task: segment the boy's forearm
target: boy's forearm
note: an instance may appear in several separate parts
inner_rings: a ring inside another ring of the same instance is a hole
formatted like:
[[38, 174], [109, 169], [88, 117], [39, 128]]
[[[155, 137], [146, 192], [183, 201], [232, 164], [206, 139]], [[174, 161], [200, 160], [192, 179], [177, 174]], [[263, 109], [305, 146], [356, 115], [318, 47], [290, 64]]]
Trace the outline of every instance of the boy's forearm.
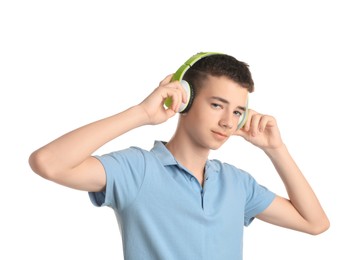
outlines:
[[78, 128], [56, 139], [33, 153], [30, 158], [30, 162], [33, 157], [37, 157], [37, 161], [43, 162], [39, 167], [35, 167], [37, 171], [45, 171], [60, 172], [67, 169], [70, 169], [78, 165], [88, 157], [95, 151], [106, 143], [127, 132], [142, 125], [146, 124], [147, 120], [146, 113], [138, 106], [134, 106], [122, 112]]
[[326, 215], [321, 206], [316, 196], [311, 187], [291, 156], [286, 146], [284, 144], [280, 148], [267, 150], [265, 151], [268, 156], [271, 160], [278, 173], [284, 184], [288, 194], [290, 201], [300, 214], [307, 222], [316, 224], [321, 222], [328, 221]]

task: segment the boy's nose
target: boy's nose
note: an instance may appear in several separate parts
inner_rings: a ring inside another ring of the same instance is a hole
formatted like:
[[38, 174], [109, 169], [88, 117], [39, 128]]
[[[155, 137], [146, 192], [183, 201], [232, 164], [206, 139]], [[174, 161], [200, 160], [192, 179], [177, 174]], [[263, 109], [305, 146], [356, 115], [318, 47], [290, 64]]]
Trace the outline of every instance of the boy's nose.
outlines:
[[231, 129], [233, 127], [232, 116], [227, 115], [223, 115], [225, 116], [219, 121], [219, 125], [223, 128], [227, 128]]

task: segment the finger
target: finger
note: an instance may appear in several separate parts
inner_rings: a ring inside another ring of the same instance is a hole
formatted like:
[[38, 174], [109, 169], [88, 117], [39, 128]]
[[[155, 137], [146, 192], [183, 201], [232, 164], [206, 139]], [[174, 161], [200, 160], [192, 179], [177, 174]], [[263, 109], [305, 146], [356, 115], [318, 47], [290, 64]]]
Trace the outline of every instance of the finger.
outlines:
[[172, 81], [167, 84], [168, 87], [172, 87], [178, 89], [182, 92], [182, 99], [183, 103], [186, 103], [188, 98], [188, 95], [186, 90], [185, 89], [185, 88], [180, 81]]
[[177, 112], [179, 111], [182, 101], [182, 93], [180, 88], [175, 89], [174, 91], [174, 95], [172, 97], [172, 106], [174, 111]]
[[252, 116], [255, 112], [254, 110], [250, 109], [249, 110], [248, 108], [246, 121], [243, 127], [243, 131], [244, 130], [248, 132], [250, 128], [251, 120]]
[[176, 114], [176, 111], [175, 111], [171, 109], [168, 109], [165, 111], [167, 115], [167, 118], [170, 118]]
[[165, 87], [163, 87], [163, 91], [165, 91], [164, 99], [164, 103], [165, 103], [167, 107], [176, 112], [178, 112], [182, 101], [182, 92], [178, 87], [174, 85], [171, 88], [169, 85]]
[[260, 123], [259, 127], [259, 131], [262, 132], [266, 129], [266, 127], [270, 126], [274, 126], [276, 123], [276, 121], [274, 117], [268, 115], [264, 115], [261, 120]]
[[[179, 81], [173, 81], [175, 82], [171, 82], [164, 86], [165, 87], [172, 89], [174, 89], [178, 95], [177, 99], [173, 101], [173, 100], [170, 96], [169, 104], [170, 102], [170, 107], [174, 105], [179, 109], [181, 105], [181, 103], [186, 103], [188, 98], [188, 95], [186, 91], [182, 85]], [[174, 108], [173, 106], [172, 109]]]
[[263, 115], [259, 123], [258, 130], [259, 132], [263, 132], [267, 126], [268, 122], [269, 123], [271, 119], [269, 116]]
[[170, 74], [166, 76], [159, 84], [159, 86], [163, 86], [171, 82], [171, 80], [173, 76], [173, 74]]
[[262, 116], [261, 114], [253, 114], [251, 119], [250, 126], [250, 130], [249, 130], [252, 136], [257, 136], [255, 135], [259, 134], [259, 126]]
[[250, 131], [252, 127], [252, 123], [253, 117], [257, 114], [258, 114], [257, 112], [251, 109], [248, 109], [248, 113], [247, 117], [246, 122], [243, 128], [246, 132]]
[[242, 137], [247, 140], [247, 139], [249, 136], [249, 132], [248, 132], [244, 129], [241, 129], [237, 130], [236, 134]]
[[[188, 94], [185, 88], [181, 83], [182, 82], [177, 81], [179, 87], [182, 93], [182, 101], [183, 103], [187, 103], [188, 98]], [[189, 94], [190, 96], [190, 93]]]

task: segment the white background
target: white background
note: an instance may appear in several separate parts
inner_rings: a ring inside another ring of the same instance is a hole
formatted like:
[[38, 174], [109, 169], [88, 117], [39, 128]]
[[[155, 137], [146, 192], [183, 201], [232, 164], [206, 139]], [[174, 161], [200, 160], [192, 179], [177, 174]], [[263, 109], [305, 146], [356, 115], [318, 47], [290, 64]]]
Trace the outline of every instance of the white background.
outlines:
[[[162, 1], [158, 0], [118, 1], [14, 1], [0, 2], [0, 142], [0, 158], [1, 162], [0, 185], [1, 212], [0, 217], [0, 259], [122, 259], [121, 238], [113, 212], [108, 208], [96, 208], [91, 205], [87, 193], [56, 185], [32, 173], [27, 161], [31, 152], [62, 134], [82, 125], [116, 113], [142, 101], [165, 76], [173, 72], [190, 56], [200, 51], [217, 51], [229, 54], [249, 63], [257, 89], [250, 97], [250, 106], [260, 112], [274, 115], [277, 119], [284, 139], [295, 159], [312, 185], [331, 221], [331, 229], [317, 237], [280, 228], [257, 221], [245, 230], [244, 259], [361, 259], [359, 235], [361, 231], [359, 183], [360, 177], [360, 79], [361, 47], [360, 33], [361, 17], [358, 1], [208, 1]], [[264, 154], [239, 138], [232, 138], [225, 146], [210, 155], [251, 172], [258, 181], [281, 195], [286, 195], [281, 182]], [[134, 145], [150, 149], [155, 139], [167, 140], [175, 129], [176, 117], [161, 125], [139, 128], [105, 145], [96, 154], [104, 153]]]

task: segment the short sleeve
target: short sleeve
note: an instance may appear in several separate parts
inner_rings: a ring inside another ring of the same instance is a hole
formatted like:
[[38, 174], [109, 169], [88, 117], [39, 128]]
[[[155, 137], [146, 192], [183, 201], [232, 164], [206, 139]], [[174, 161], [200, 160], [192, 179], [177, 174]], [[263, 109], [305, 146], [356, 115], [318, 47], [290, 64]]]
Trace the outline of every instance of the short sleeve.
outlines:
[[256, 181], [251, 175], [247, 174], [247, 193], [245, 209], [244, 225], [248, 227], [254, 219], [256, 215], [262, 212], [271, 204], [275, 197], [275, 194], [269, 190], [265, 187], [257, 183]]
[[96, 206], [108, 206], [119, 211], [126, 207], [134, 201], [138, 194], [143, 182], [145, 175], [145, 165], [143, 151], [139, 148], [132, 147], [127, 149], [99, 156], [95, 156], [102, 164], [105, 170], [106, 176], [106, 186], [105, 191], [99, 192], [89, 192], [89, 196], [92, 203]]

